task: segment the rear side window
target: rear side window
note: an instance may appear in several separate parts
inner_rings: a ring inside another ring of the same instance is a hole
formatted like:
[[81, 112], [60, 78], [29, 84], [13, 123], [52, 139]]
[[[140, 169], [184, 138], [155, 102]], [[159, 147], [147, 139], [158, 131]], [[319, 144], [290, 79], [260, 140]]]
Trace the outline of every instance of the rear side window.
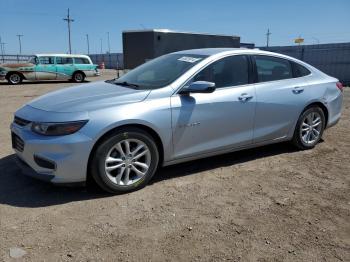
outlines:
[[73, 59], [69, 57], [56, 57], [56, 64], [73, 64]]
[[75, 64], [90, 64], [90, 61], [86, 58], [76, 58], [75, 56], [74, 60]]
[[228, 87], [240, 85], [248, 84], [249, 79], [248, 68], [248, 60], [246, 56], [240, 55], [232, 56], [223, 58], [211, 64], [205, 68], [195, 76], [192, 80], [192, 82], [197, 81], [203, 81], [214, 82], [217, 88]]
[[55, 64], [54, 59], [54, 57], [39, 57], [39, 63], [42, 64]]
[[255, 57], [256, 65], [257, 70], [258, 82], [263, 82], [279, 80], [293, 78], [293, 74], [291, 64], [288, 60], [283, 59], [274, 57], [266, 56], [262, 56], [258, 55], [260, 56], [253, 56]]
[[308, 69], [301, 65], [295, 62], [291, 62], [293, 70], [293, 74], [295, 78], [302, 77], [309, 75], [311, 73]]

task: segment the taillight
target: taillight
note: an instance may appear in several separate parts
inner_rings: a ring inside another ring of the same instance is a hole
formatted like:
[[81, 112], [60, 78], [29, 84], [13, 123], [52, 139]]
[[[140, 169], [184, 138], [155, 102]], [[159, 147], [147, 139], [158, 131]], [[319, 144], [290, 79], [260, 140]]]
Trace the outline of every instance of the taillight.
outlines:
[[343, 92], [344, 88], [344, 87], [341, 82], [337, 82], [336, 85], [338, 89], [342, 92]]

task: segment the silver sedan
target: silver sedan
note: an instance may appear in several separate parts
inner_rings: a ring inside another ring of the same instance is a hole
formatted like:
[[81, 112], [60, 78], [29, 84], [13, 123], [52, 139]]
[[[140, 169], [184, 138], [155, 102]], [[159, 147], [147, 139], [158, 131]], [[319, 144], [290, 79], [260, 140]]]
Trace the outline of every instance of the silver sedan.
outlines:
[[145, 186], [151, 179], [158, 167], [258, 146], [285, 141], [290, 141], [300, 149], [311, 149], [319, 142], [325, 129], [336, 124], [341, 114], [343, 87], [338, 80], [303, 62], [287, 56], [258, 50], [240, 49], [200, 49], [177, 52], [159, 57], [140, 66], [118, 79], [87, 84], [53, 92], [38, 98], [25, 105], [16, 112], [11, 128], [12, 144], [24, 173], [54, 183], [79, 183], [91, 178], [106, 191], [116, 193], [128, 192]]

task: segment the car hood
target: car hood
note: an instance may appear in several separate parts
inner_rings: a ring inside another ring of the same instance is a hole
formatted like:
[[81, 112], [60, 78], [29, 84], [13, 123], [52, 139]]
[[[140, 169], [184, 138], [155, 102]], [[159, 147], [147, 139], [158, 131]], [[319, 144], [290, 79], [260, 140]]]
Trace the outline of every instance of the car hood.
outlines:
[[0, 64], [0, 67], [5, 68], [10, 68], [12, 69], [26, 67], [32, 67], [35, 65], [31, 63], [3, 63], [5, 64]]
[[34, 108], [46, 111], [61, 112], [78, 112], [89, 111], [122, 104], [142, 101], [147, 97], [151, 90], [137, 90], [101, 81], [76, 86], [52, 92], [35, 99], [28, 103], [28, 105]]

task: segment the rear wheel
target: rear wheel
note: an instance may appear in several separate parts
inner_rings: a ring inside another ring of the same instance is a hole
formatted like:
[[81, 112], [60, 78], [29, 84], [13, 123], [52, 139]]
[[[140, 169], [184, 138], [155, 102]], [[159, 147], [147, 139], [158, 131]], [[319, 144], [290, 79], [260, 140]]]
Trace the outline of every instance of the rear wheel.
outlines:
[[22, 74], [16, 73], [11, 73], [7, 78], [9, 84], [16, 85], [16, 84], [20, 84], [22, 82], [23, 78], [21, 75]]
[[325, 118], [324, 113], [322, 109], [316, 106], [307, 109], [302, 113], [298, 120], [295, 130], [293, 138], [293, 144], [299, 148], [304, 150], [305, 149], [310, 149], [314, 147], [318, 143], [322, 137], [323, 132], [325, 127]]
[[144, 187], [150, 180], [157, 169], [159, 158], [157, 147], [153, 139], [149, 134], [142, 130], [137, 128], [127, 128], [129, 129], [122, 130], [107, 138], [98, 146], [92, 159], [91, 168], [92, 166], [92, 176], [99, 186], [106, 191], [113, 193], [121, 193], [133, 191]]
[[84, 81], [85, 77], [85, 75], [81, 72], [77, 72], [75, 73], [74, 74], [72, 80], [77, 83], [80, 83]]

